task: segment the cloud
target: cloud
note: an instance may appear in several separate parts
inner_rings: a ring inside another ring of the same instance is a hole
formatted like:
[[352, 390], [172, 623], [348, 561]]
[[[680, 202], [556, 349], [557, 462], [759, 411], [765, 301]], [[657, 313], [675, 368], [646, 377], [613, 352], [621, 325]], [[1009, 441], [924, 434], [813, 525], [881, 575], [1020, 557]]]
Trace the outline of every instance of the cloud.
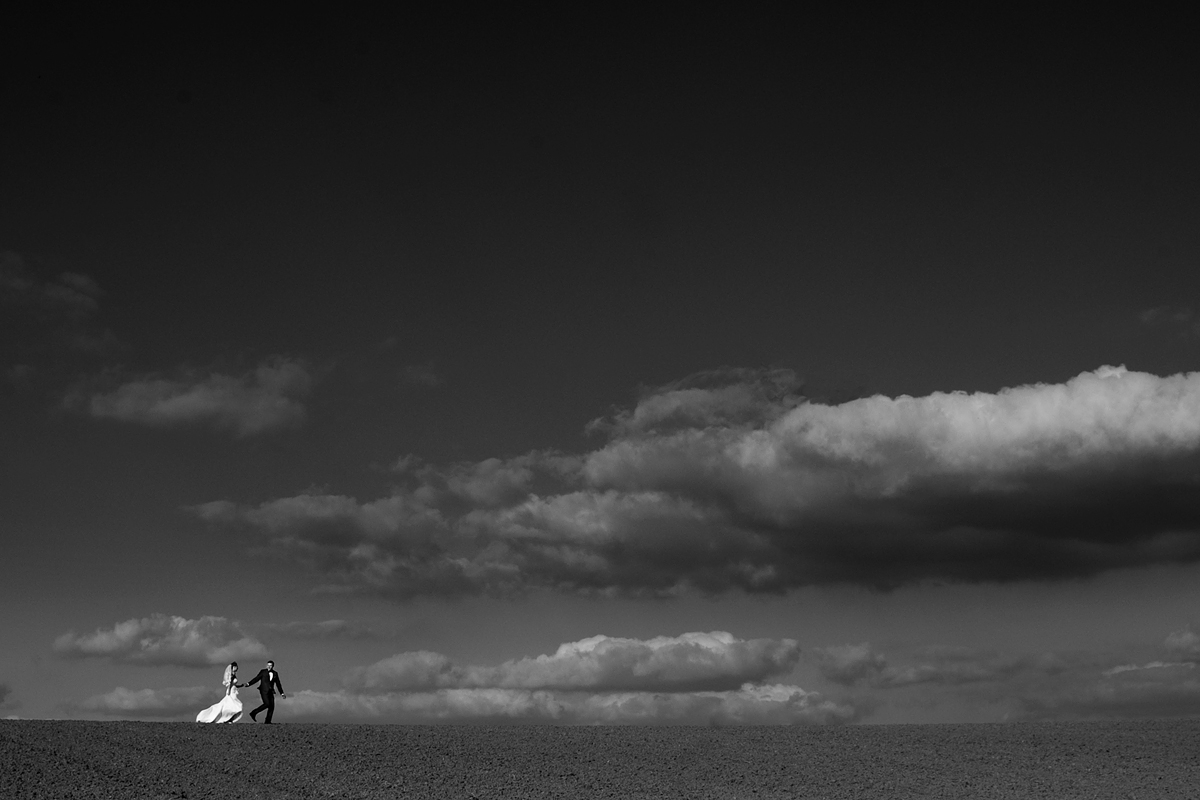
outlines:
[[[305, 689], [290, 692], [281, 711], [294, 721], [439, 723], [502, 722], [588, 724], [832, 724], [854, 722], [861, 714], [857, 705], [772, 680], [789, 672], [799, 659], [799, 646], [791, 639], [741, 640], [723, 631], [638, 640], [600, 635], [561, 645], [553, 654], [512, 660], [495, 666], [461, 666], [442, 654], [427, 652], [402, 653], [344, 674], [340, 690], [322, 692]], [[203, 687], [175, 689], [117, 689], [70, 706], [73, 711], [114, 716], [169, 717], [193, 715], [217, 698], [219, 691]]]
[[99, 306], [96, 298], [100, 293], [94, 281], [86, 276], [75, 273], [64, 273], [58, 281], [46, 283], [42, 288], [42, 298], [47, 305], [58, 308], [70, 316], [83, 317], [89, 316], [98, 310]]
[[841, 645], [815, 649], [812, 654], [823, 676], [834, 683], [850, 686], [875, 680], [888, 669], [888, 663], [884, 656], [874, 651], [868, 642], [850, 645]]
[[1200, 715], [1200, 680], [1192, 664], [1149, 664], [1133, 669], [1109, 670], [1102, 674], [1024, 693], [1016, 698], [1022, 713], [1026, 718], [1055, 720], [1184, 717]]
[[69, 711], [120, 717], [168, 717], [193, 716], [221, 697], [221, 690], [208, 687], [194, 687], [134, 690], [119, 687], [110, 692], [89, 697], [81, 702], [66, 705]]
[[809, 655], [826, 679], [850, 690], [845, 701], [859, 709], [872, 709], [888, 702], [932, 707], [945, 703], [959, 707], [963, 704], [1011, 719], [1049, 720], [1118, 719], [1200, 716], [1200, 675], [1188, 649], [1193, 643], [1187, 629], [1169, 634], [1154, 658], [1130, 663], [1127, 653], [1075, 653], [1008, 654], [971, 648], [939, 646], [883, 654], [867, 643], [813, 649]]
[[741, 640], [724, 631], [640, 640], [599, 635], [560, 645], [554, 653], [511, 660], [499, 665], [458, 665], [445, 655], [424, 651], [400, 653], [371, 665], [350, 670], [343, 678], [343, 689], [329, 692], [302, 691], [289, 695], [288, 712], [293, 718], [325, 721], [434, 722], [505, 722], [593, 724], [820, 724], [854, 721], [859, 713], [855, 706], [789, 685], [767, 682], [790, 671], [798, 661], [800, 651], [795, 640]]
[[235, 660], [267, 658], [267, 650], [261, 642], [243, 632], [239, 623], [221, 617], [207, 616], [194, 620], [176, 616], [155, 614], [150, 617], [119, 622], [110, 629], [99, 629], [90, 634], [77, 635], [72, 631], [59, 636], [54, 642], [54, 650], [65, 658], [105, 657], [119, 663], [160, 666], [165, 665], [196, 667], [223, 665]]
[[797, 641], [764, 639], [744, 641], [720, 631], [709, 633], [686, 633], [677, 637], [658, 637], [647, 640], [597, 636], [561, 645], [554, 654], [508, 661], [498, 666], [459, 666], [441, 654], [426, 652], [405, 652], [351, 672], [345, 681], [349, 689], [369, 693], [437, 689], [507, 689], [670, 692], [735, 689], [748, 682], [757, 683], [789, 672], [799, 660], [800, 650]]
[[1169, 634], [1164, 643], [1164, 648], [1170, 656], [1179, 660], [1191, 663], [1200, 663], [1200, 635], [1196, 634], [1189, 626]]
[[831, 724], [853, 722], [858, 715], [854, 707], [791, 685], [748, 685], [732, 691], [675, 693], [629, 692], [603, 694], [505, 689], [449, 689], [427, 692], [366, 695], [345, 691], [327, 692], [302, 691], [288, 697], [288, 716], [302, 720], [331, 721], [368, 721], [418, 723], [457, 722], [502, 722], [583, 724]]
[[812, 584], [849, 583], [884, 589], [924, 581], [1003, 581], [1081, 577], [1112, 569], [1200, 560], [1200, 372], [1163, 377], [1104, 366], [1061, 383], [1019, 386], [994, 393], [937, 392], [921, 397], [877, 395], [837, 404], [812, 403], [794, 393], [799, 382], [787, 371], [719, 370], [646, 392], [635, 407], [589, 425], [609, 437], [601, 447], [582, 455], [542, 452], [438, 468], [407, 460], [400, 484], [386, 497], [364, 501], [342, 495], [302, 494], [247, 507], [223, 499], [192, 508], [202, 518], [259, 531], [265, 550], [301, 562], [324, 577], [329, 589], [371, 591], [395, 596], [514, 593], [535, 589], [597, 594], [777, 593]]
[[335, 639], [342, 638], [355, 639], [374, 638], [375, 634], [368, 629], [344, 620], [328, 620], [320, 622], [307, 622], [297, 621], [285, 623], [255, 623], [249, 627], [267, 634], [296, 639]]
[[1106, 670], [1103, 675], [1110, 676], [1130, 671], [1172, 668], [1193, 669], [1200, 663], [1200, 636], [1193, 632], [1190, 625], [1168, 634], [1163, 643], [1162, 649], [1164, 657], [1141, 664], [1133, 663], [1123, 663]]
[[815, 649], [813, 656], [823, 676], [832, 682], [847, 686], [863, 685], [883, 689], [902, 688], [921, 684], [952, 685], [1005, 681], [1021, 674], [1054, 675], [1067, 670], [1067, 664], [1052, 653], [1038, 656], [1021, 655], [1013, 656], [963, 647], [937, 646], [918, 649], [911, 663], [895, 664], [873, 649], [869, 643]]
[[62, 316], [79, 319], [90, 316], [98, 310], [98, 298], [104, 294], [96, 282], [89, 276], [76, 272], [63, 272], [54, 280], [44, 281], [30, 275], [25, 259], [20, 254], [10, 251], [2, 251], [0, 255], [0, 302], [9, 305], [22, 306], [40, 316]]
[[[861, 715], [857, 705], [774, 681], [796, 665], [800, 650], [794, 640], [741, 640], [723, 631], [638, 640], [600, 635], [561, 645], [553, 654], [511, 660], [500, 665], [462, 666], [441, 654], [426, 652], [402, 653], [344, 674], [341, 689], [323, 692], [304, 689], [290, 692], [283, 708], [289, 719], [300, 721], [439, 723], [502, 722], [589, 724], [835, 724], [855, 721]], [[218, 691], [202, 687], [178, 689], [118, 689], [71, 706], [74, 711], [115, 716], [166, 717], [193, 715], [218, 697]]]
[[193, 374], [178, 378], [144, 376], [124, 383], [112, 391], [86, 394], [77, 392], [68, 397], [65, 404], [69, 408], [79, 408], [96, 418], [112, 419], [157, 427], [171, 427], [201, 424], [232, 432], [239, 436], [248, 436], [299, 424], [305, 418], [305, 408], [301, 400], [311, 390], [312, 378], [306, 365], [300, 361], [278, 358], [261, 364], [254, 370], [239, 376], [212, 373], [205, 375]]
[[1172, 331], [1179, 336], [1187, 339], [1200, 337], [1200, 317], [1193, 309], [1186, 307], [1161, 306], [1148, 309], [1139, 314], [1139, 320], [1148, 327], [1163, 330]]
[[1181, 667], [1186, 668], [1194, 668], [1196, 664], [1189, 662], [1165, 662], [1160, 660], [1156, 660], [1143, 664], [1125, 664], [1116, 666], [1108, 669], [1103, 672], [1104, 676], [1108, 677], [1122, 673], [1136, 670], [1157, 669]]
[[0, 251], [0, 311], [5, 337], [15, 355], [24, 361], [36, 361], [44, 374], [62, 374], [75, 353], [90, 357], [102, 356], [116, 350], [122, 345], [112, 331], [94, 324], [104, 293], [93, 278], [80, 272], [63, 272], [55, 279], [45, 280], [33, 274], [20, 254]]
[[610, 419], [600, 418], [589, 423], [586, 430], [620, 436], [668, 432], [695, 428], [724, 427], [753, 424], [765, 419], [778, 417], [800, 404], [802, 400], [796, 393], [801, 384], [794, 372], [785, 369], [761, 370], [724, 368], [716, 370], [703, 371], [660, 387], [644, 390], [641, 399], [632, 410], [618, 410]]

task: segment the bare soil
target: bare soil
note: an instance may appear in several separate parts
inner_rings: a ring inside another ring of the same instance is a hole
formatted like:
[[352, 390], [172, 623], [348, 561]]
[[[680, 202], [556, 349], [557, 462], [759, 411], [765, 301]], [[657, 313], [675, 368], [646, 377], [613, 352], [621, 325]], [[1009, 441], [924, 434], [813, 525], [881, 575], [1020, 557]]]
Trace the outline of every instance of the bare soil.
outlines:
[[276, 725], [0, 720], [0, 798], [475, 798], [855, 798], [1200, 798], [1200, 720], [1099, 723], [813, 727], [667, 727], [437, 726], [280, 724]]

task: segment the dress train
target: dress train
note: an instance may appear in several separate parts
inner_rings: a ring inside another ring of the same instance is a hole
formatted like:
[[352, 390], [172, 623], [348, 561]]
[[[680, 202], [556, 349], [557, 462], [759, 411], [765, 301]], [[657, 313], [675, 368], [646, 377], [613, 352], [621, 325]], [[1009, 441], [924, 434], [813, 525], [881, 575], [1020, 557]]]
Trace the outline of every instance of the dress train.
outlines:
[[242, 715], [243, 705], [239, 698], [236, 686], [232, 682], [227, 688], [225, 696], [218, 702], [200, 712], [195, 719], [197, 723], [232, 723], [238, 721]]

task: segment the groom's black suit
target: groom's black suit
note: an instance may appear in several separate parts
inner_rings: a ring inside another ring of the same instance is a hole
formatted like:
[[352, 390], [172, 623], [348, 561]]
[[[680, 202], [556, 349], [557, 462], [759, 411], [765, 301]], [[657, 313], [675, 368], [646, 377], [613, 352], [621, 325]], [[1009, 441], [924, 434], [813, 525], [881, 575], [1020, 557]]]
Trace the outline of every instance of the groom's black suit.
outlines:
[[262, 704], [250, 713], [253, 719], [259, 712], [266, 710], [266, 723], [271, 723], [274, 709], [274, 697], [276, 688], [280, 694], [284, 694], [279, 678], [278, 672], [263, 668], [254, 678], [247, 682], [246, 686], [251, 686], [257, 682]]

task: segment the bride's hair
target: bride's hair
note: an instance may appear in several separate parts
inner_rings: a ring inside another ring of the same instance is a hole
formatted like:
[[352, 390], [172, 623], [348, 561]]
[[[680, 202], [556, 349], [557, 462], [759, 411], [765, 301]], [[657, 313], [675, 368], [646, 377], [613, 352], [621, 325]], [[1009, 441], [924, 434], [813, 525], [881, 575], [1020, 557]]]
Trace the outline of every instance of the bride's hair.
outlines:
[[231, 662], [229, 666], [226, 667], [223, 677], [223, 685], [229, 686], [232, 680], [233, 668], [237, 666], [237, 662]]

